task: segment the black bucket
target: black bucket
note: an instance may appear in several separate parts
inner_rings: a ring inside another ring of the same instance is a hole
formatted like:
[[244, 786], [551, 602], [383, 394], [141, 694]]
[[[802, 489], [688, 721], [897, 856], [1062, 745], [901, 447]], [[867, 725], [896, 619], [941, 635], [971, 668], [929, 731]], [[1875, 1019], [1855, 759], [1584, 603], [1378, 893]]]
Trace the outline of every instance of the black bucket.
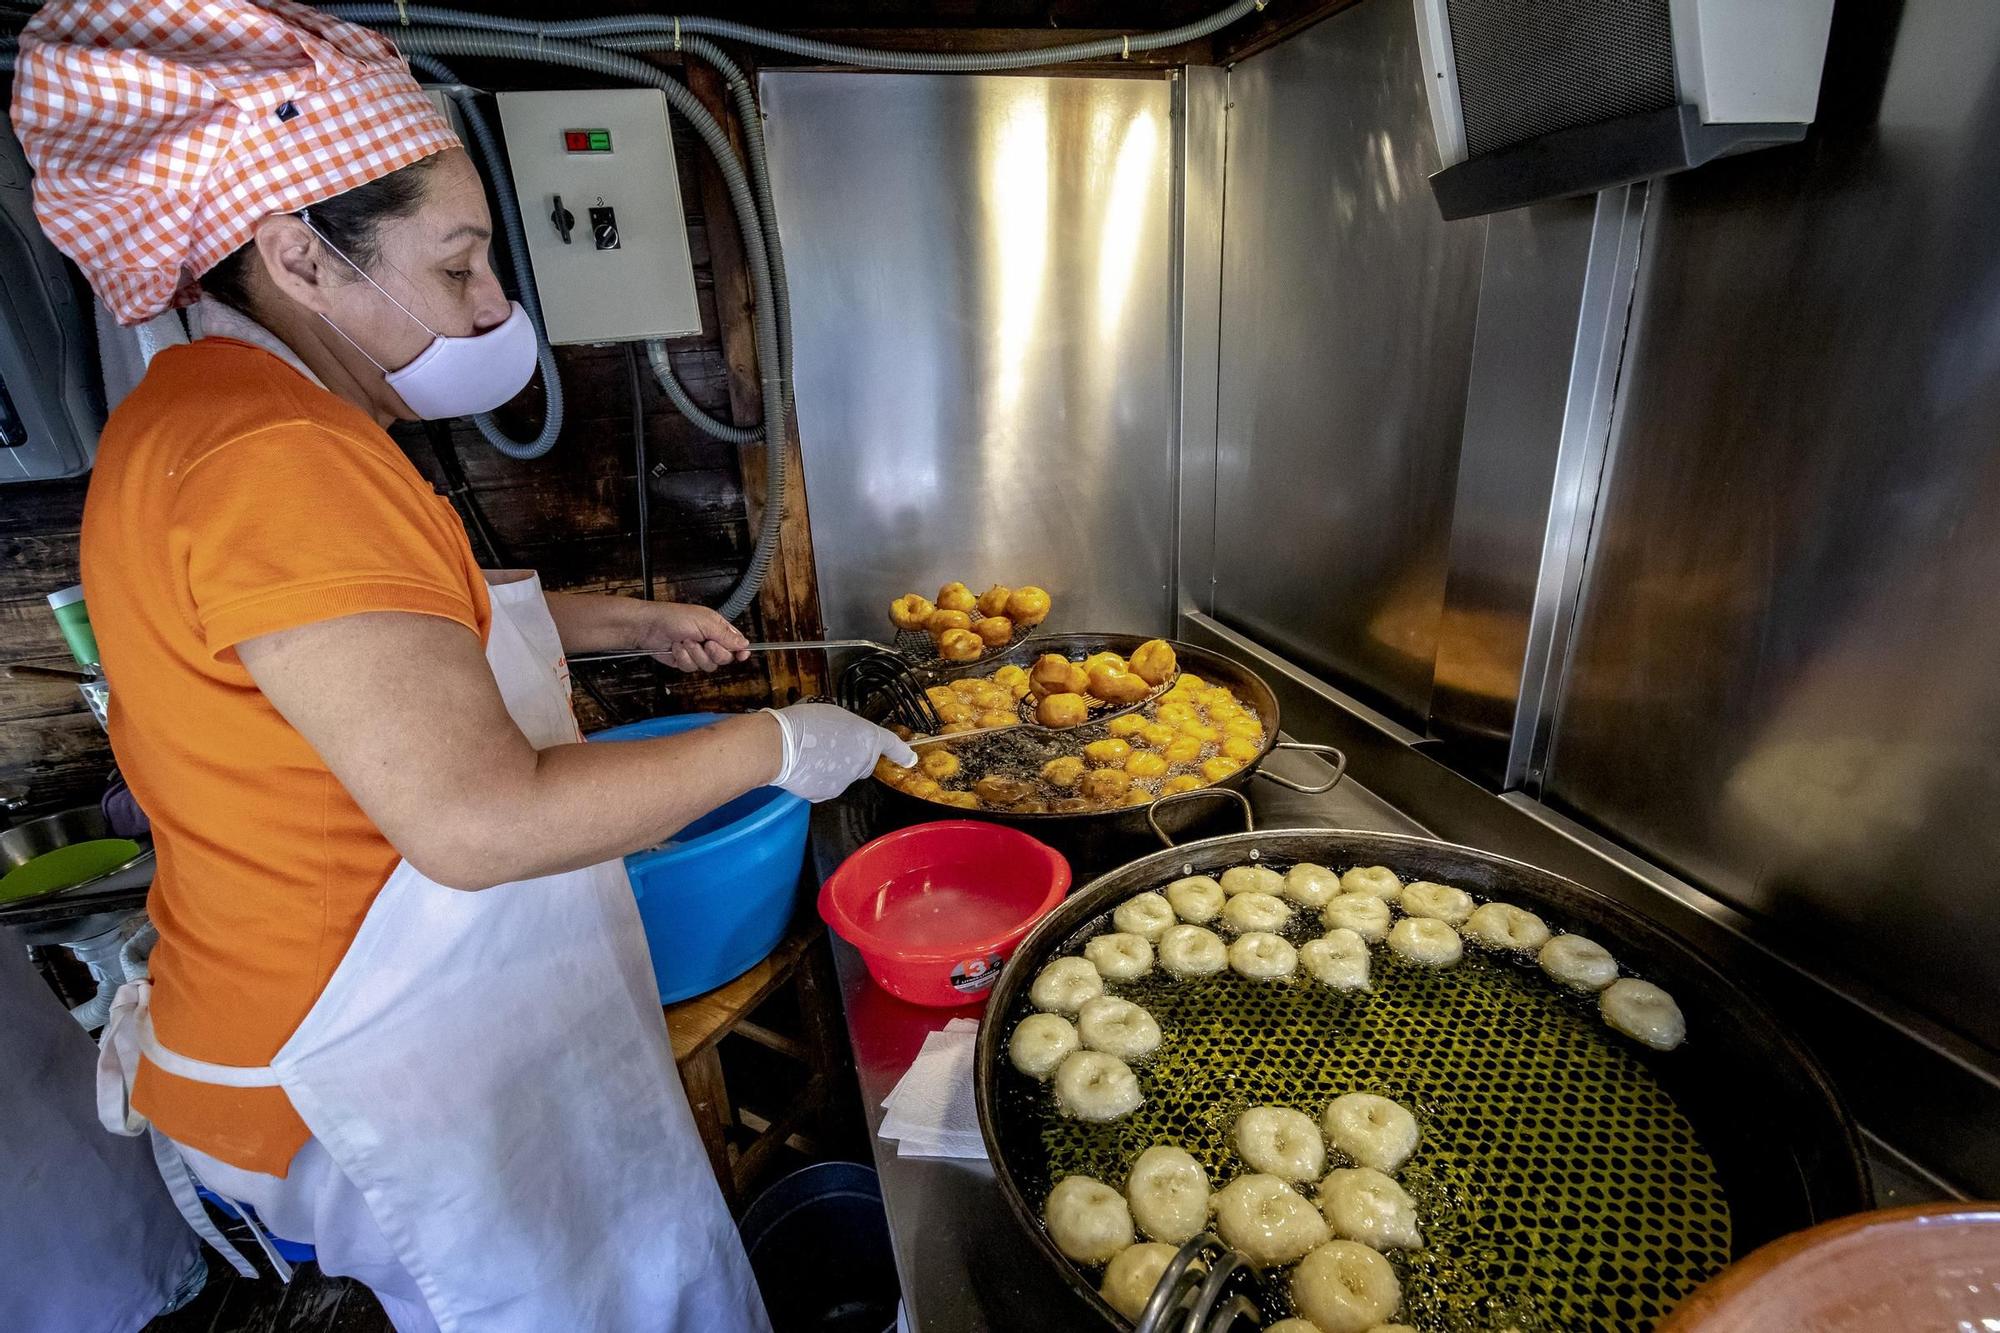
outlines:
[[895, 1328], [899, 1287], [879, 1181], [872, 1168], [849, 1162], [823, 1162], [800, 1170], [774, 1184], [751, 1205], [740, 1222], [740, 1231], [775, 1333], [884, 1333]]

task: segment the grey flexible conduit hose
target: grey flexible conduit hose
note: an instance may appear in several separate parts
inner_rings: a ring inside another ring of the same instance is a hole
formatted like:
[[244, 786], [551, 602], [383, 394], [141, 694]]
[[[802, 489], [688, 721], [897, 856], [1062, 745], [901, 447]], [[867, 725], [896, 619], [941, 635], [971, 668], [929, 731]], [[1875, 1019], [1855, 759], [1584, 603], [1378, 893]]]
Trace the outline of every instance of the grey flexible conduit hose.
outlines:
[[[751, 187], [723, 128], [691, 92], [661, 69], [629, 55], [573, 42], [532, 37], [510, 32], [416, 26], [389, 30], [404, 52], [425, 55], [526, 60], [592, 71], [634, 84], [659, 88], [673, 108], [687, 120], [713, 155], [735, 212], [753, 288], [753, 330], [759, 365], [764, 421], [785, 421], [786, 407], [775, 305], [763, 227]], [[747, 610], [761, 588], [775, 555], [781, 523], [786, 471], [783, 450], [769, 449], [764, 513], [748, 568], [718, 611], [732, 621]], [[448, 11], [435, 11], [453, 22], [464, 17]], [[380, 6], [393, 21], [396, 6]], [[360, 21], [380, 21], [361, 14]]]
[[878, 69], [923, 72], [988, 72], [1127, 56], [1197, 41], [1264, 7], [1267, 0], [1237, 0], [1207, 17], [1174, 29], [1018, 51], [951, 53], [886, 51], [808, 39], [715, 17], [643, 15], [546, 23], [464, 13], [433, 5], [408, 4], [406, 18], [393, 3], [339, 3], [320, 6], [338, 17], [371, 23], [473, 23], [487, 30], [547, 38], [589, 40], [640, 35], [656, 40], [659, 47], [685, 46], [688, 37], [711, 37], [779, 51], [822, 62]]
[[517, 289], [536, 331], [538, 365], [544, 386], [545, 406], [542, 428], [534, 439], [524, 442], [508, 436], [490, 412], [475, 415], [472, 420], [484, 439], [500, 453], [525, 462], [545, 456], [555, 445], [564, 420], [565, 406], [559, 371], [547, 335], [511, 174], [505, 154], [473, 94], [444, 63], [422, 53], [409, 53], [410, 65], [447, 85], [445, 91], [458, 108], [472, 136], [474, 150], [493, 189]]

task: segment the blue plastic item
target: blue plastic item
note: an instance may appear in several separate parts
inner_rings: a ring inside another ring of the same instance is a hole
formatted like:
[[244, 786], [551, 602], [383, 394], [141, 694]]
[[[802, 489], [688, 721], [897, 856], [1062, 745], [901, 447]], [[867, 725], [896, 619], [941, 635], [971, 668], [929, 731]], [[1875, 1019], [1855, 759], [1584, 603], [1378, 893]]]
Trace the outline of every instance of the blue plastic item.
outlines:
[[[663, 845], [624, 858], [647, 936], [661, 1002], [670, 1003], [709, 991], [741, 975], [769, 955], [781, 941], [798, 905], [810, 810], [805, 800], [771, 786], [746, 794], [688, 825]], [[688, 714], [657, 718], [596, 733], [591, 741], [621, 741], [665, 736], [711, 724], [722, 715]]]
[[811, 1165], [780, 1180], [761, 1195], [745, 1213], [738, 1227], [775, 1333], [888, 1333], [896, 1327], [899, 1286], [878, 1176], [871, 1168], [850, 1162], [832, 1161]]
[[[312, 1245], [279, 1237], [266, 1228], [266, 1232], [278, 1254], [289, 1263], [296, 1265], [311, 1262], [316, 1259], [316, 1251]], [[217, 1195], [204, 1186], [197, 1184], [197, 1195], [230, 1217], [243, 1220], [243, 1216], [231, 1202]], [[244, 1204], [244, 1210], [252, 1220], [257, 1217], [255, 1210]], [[249, 1241], [246, 1246], [255, 1244]]]

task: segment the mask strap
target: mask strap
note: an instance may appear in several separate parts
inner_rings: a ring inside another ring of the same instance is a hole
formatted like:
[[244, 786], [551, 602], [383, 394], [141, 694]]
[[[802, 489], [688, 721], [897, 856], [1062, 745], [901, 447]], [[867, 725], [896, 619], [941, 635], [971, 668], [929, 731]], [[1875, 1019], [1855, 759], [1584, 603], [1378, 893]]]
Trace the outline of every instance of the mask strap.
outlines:
[[[313, 225], [307, 209], [300, 209], [296, 215], [322, 244], [348, 264], [352, 269], [409, 318], [415, 322], [435, 339], [441, 336], [400, 302]], [[385, 375], [391, 372], [322, 313], [321, 318]]]

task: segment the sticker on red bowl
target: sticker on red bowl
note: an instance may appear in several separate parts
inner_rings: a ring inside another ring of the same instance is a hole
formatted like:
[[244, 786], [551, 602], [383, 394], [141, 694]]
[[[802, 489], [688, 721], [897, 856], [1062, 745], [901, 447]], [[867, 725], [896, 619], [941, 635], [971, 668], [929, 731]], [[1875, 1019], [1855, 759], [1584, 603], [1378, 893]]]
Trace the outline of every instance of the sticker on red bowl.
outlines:
[[984, 958], [960, 962], [954, 966], [950, 975], [950, 983], [954, 989], [962, 993], [975, 993], [989, 988], [997, 979], [1004, 960], [1000, 954], [991, 954]]

